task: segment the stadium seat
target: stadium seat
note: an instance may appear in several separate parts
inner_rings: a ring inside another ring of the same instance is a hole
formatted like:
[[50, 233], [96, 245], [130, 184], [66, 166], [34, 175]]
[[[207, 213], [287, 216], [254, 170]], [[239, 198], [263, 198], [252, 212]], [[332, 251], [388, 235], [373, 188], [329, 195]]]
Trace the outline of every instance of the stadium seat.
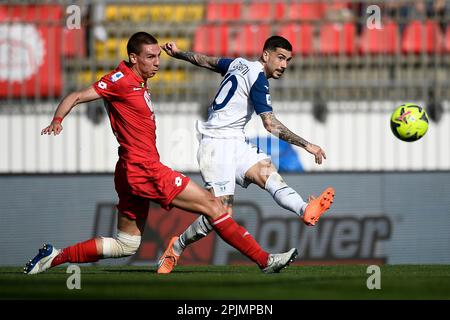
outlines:
[[109, 72], [108, 70], [98, 70], [94, 72], [89, 70], [83, 70], [78, 72], [76, 77], [77, 83], [78, 84], [83, 86], [87, 86], [99, 80], [101, 77]]
[[[158, 42], [161, 46], [162, 45], [170, 41], [174, 41], [179, 49], [183, 51], [190, 51], [191, 49], [191, 37], [157, 37]], [[165, 59], [169, 57], [165, 52], [162, 52], [161, 57], [161, 59]]]
[[254, 57], [260, 54], [262, 50], [265, 41], [270, 35], [270, 25], [266, 24], [252, 24], [248, 23], [240, 26], [238, 31], [232, 42], [234, 47], [232, 50], [232, 54], [236, 56]]
[[293, 54], [298, 54], [307, 55], [312, 53], [313, 45], [313, 28], [310, 24], [291, 23], [282, 25], [278, 31], [278, 34], [288, 39], [291, 43], [293, 47]]
[[450, 25], [448, 25], [446, 29], [445, 42], [445, 51], [448, 53], [450, 53]]
[[148, 6], [150, 9], [150, 18], [152, 21], [167, 22], [182, 22], [201, 21], [203, 18], [204, 5], [198, 4], [184, 5], [178, 4], [167, 4], [163, 5], [156, 5]]
[[227, 54], [228, 50], [228, 43], [229, 31], [227, 25], [211, 25], [207, 24], [205, 25], [201, 25], [196, 28], [194, 36], [194, 46], [193, 51], [203, 53], [208, 55], [223, 56]]
[[206, 11], [206, 20], [209, 22], [239, 21], [241, 17], [241, 13], [242, 3], [241, 1], [211, 1], [207, 4]]
[[301, 1], [303, 2], [293, 2], [287, 5], [286, 9], [287, 15], [287, 20], [298, 20], [303, 21], [320, 20], [323, 18], [325, 13], [323, 4], [317, 1], [311, 1], [307, 2]]
[[330, 24], [325, 24], [321, 27], [320, 34], [319, 52], [322, 54], [345, 54], [350, 55], [356, 53], [356, 26], [352, 23], [328, 23]]
[[349, 1], [341, 0], [334, 0], [330, 2], [326, 2], [323, 4], [323, 8], [326, 12], [326, 10], [340, 10], [351, 7], [350, 6], [350, 2]]
[[105, 9], [105, 20], [108, 21], [116, 21], [120, 19], [119, 16], [119, 6], [115, 5], [107, 5]]
[[420, 21], [411, 21], [405, 28], [402, 41], [402, 49], [404, 53], [412, 53], [416, 54], [424, 52], [425, 53], [438, 53], [443, 51], [444, 47], [444, 38], [441, 31], [438, 23], [434, 21], [427, 21], [424, 23]]
[[284, 16], [285, 5], [283, 2], [263, 1], [252, 1], [249, 5], [245, 7], [244, 20], [249, 21], [279, 21], [283, 20]]
[[66, 57], [82, 57], [86, 56], [86, 45], [85, 28], [75, 29], [71, 29], [63, 28], [63, 55]]
[[95, 60], [100, 61], [106, 60], [107, 61], [116, 61], [119, 59], [123, 59], [127, 58], [127, 52], [126, 47], [128, 39], [124, 38], [120, 39], [118, 38], [112, 38], [105, 41], [106, 42], [98, 41], [95, 44]]
[[398, 52], [400, 46], [399, 29], [397, 23], [390, 21], [391, 22], [383, 23], [383, 29], [375, 29], [363, 28], [360, 40], [360, 52], [363, 54], [394, 54]]
[[0, 5], [0, 22], [6, 21], [10, 20], [9, 19], [8, 7], [4, 5]]
[[177, 14], [174, 16], [176, 17], [175, 21], [178, 22], [184, 22], [195, 21], [193, 22], [202, 21], [203, 19], [205, 6], [202, 4], [190, 4], [188, 5], [179, 5], [177, 9]]

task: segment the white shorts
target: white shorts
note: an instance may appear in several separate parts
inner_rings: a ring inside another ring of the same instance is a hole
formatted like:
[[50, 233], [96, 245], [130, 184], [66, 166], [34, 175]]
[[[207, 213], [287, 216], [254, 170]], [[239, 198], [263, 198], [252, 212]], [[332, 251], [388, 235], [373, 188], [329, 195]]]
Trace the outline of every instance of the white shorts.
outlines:
[[213, 138], [205, 135], [201, 135], [197, 158], [202, 177], [205, 183], [205, 188], [213, 188], [215, 196], [234, 195], [235, 185], [236, 183], [245, 188], [251, 183], [245, 180], [245, 173], [254, 165], [260, 161], [266, 159], [270, 159], [270, 157], [259, 149], [254, 145], [241, 138], [233, 138], [225, 139]]

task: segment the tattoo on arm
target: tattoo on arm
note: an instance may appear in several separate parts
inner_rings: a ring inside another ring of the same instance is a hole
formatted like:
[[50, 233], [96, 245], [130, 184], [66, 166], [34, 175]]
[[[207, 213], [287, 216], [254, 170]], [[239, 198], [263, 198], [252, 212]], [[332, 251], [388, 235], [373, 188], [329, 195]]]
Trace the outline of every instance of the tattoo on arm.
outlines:
[[223, 204], [228, 207], [232, 207], [233, 205], [234, 200], [234, 196], [232, 195], [225, 195], [227, 196], [222, 196], [220, 197]]
[[195, 65], [198, 66], [202, 67], [218, 72], [217, 65], [218, 67], [218, 62], [220, 58], [216, 57], [212, 57], [192, 52], [185, 52], [179, 51], [174, 57], [178, 59], [184, 60], [190, 62]]
[[265, 128], [273, 134], [279, 138], [291, 144], [304, 148], [311, 143], [297, 135], [291, 131], [282, 123], [278, 120], [272, 112], [267, 112], [260, 115], [263, 121]]

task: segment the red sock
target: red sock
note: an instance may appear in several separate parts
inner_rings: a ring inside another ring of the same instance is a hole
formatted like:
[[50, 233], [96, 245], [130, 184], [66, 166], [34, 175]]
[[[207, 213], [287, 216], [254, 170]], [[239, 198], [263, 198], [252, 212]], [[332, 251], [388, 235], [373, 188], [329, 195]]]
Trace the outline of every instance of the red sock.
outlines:
[[263, 250], [252, 236], [248, 233], [246, 229], [236, 223], [230, 215], [226, 213], [215, 219], [212, 223], [213, 228], [222, 239], [256, 263], [262, 268], [267, 266], [268, 253]]
[[78, 243], [61, 250], [61, 251], [53, 260], [51, 264], [52, 267], [68, 262], [81, 263], [94, 262], [98, 261], [100, 257], [97, 252], [96, 239], [91, 239], [84, 242]]

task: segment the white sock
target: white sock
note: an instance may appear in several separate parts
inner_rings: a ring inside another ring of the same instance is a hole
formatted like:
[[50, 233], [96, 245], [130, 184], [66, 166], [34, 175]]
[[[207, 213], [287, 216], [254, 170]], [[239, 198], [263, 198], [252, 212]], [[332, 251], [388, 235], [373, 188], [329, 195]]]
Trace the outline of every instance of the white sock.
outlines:
[[199, 240], [208, 235], [213, 229], [208, 220], [203, 216], [199, 216], [179, 237], [177, 241], [175, 241], [173, 248], [175, 254], [180, 256], [185, 248], [190, 244]]
[[294, 213], [298, 216], [302, 216], [307, 204], [298, 193], [286, 184], [280, 175], [276, 171], [270, 175], [265, 184], [265, 188], [272, 196], [278, 205]]

